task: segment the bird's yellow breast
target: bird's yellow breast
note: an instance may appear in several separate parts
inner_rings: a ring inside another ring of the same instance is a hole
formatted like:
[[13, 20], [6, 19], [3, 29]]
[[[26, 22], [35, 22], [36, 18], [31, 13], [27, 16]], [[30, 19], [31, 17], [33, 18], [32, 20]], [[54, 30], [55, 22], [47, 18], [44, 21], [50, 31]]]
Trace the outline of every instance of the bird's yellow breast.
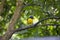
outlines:
[[33, 19], [29, 18], [27, 21], [28, 24], [33, 24]]

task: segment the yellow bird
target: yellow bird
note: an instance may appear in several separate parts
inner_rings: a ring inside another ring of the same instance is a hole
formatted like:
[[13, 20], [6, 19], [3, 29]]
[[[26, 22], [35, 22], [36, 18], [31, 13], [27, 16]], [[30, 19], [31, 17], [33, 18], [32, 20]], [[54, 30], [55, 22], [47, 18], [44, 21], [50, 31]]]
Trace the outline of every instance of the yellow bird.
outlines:
[[27, 24], [33, 24], [33, 16], [30, 16], [27, 21]]

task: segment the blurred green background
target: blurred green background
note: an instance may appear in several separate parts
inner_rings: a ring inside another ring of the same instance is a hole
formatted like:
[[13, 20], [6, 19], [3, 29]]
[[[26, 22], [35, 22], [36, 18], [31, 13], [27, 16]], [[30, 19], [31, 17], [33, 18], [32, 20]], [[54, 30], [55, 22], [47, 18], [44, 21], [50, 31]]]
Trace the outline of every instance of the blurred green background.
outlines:
[[[31, 14], [34, 18], [33, 23], [34, 24], [35, 23], [40, 19], [52, 16], [53, 15], [47, 15], [49, 14], [45, 13], [46, 12], [49, 12], [53, 14], [58, 17], [60, 17], [60, 0], [24, 0], [24, 3], [27, 4], [32, 4], [30, 5], [32, 6], [27, 6], [23, 8], [23, 11], [21, 16], [17, 22], [15, 26], [15, 29], [21, 27], [22, 26], [26, 26], [30, 24], [27, 24], [27, 20]], [[37, 25], [37, 27], [28, 29], [29, 30], [25, 30], [15, 33], [15, 35], [14, 33], [12, 37], [19, 38], [33, 37], [32, 36], [34, 37], [39, 36], [39, 37], [48, 36], [59, 36], [60, 34], [60, 26], [53, 26], [51, 25], [47, 26], [43, 26], [45, 24], [60, 24], [60, 18], [59, 20], [57, 19], [50, 19], [46, 20], [42, 22], [39, 22], [41, 23]], [[4, 7], [4, 11], [3, 12], [0, 16], [0, 36], [4, 34], [5, 34], [6, 31], [9, 23], [12, 17], [12, 15], [13, 15], [16, 8], [16, 0], [6, 0]], [[33, 4], [38, 4], [36, 5], [32, 5]], [[39, 5], [40, 4], [40, 6], [36, 6]], [[43, 11], [44, 11], [46, 11], [44, 13]], [[40, 24], [43, 24], [42, 26]], [[1, 0], [0, 3], [1, 5]]]

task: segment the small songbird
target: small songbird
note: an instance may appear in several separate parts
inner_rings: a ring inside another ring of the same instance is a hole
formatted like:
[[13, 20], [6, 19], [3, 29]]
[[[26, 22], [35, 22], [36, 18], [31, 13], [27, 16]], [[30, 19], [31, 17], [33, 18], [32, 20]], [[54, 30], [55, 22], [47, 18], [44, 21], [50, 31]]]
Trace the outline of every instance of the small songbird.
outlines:
[[33, 18], [34, 20], [33, 16], [30, 16], [27, 20], [27, 24], [33, 24]]

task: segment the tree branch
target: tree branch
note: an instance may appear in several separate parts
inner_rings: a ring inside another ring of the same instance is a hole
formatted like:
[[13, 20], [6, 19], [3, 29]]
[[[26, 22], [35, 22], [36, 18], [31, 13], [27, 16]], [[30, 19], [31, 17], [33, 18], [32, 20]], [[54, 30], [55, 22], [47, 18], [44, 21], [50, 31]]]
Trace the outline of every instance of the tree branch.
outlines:
[[0, 16], [1, 14], [4, 10], [4, 8], [5, 0], [1, 0], [0, 9]]
[[14, 27], [15, 24], [18, 19], [21, 15], [22, 6], [23, 4], [22, 0], [17, 0], [16, 7], [16, 9], [12, 18], [11, 19], [10, 23], [5, 34], [3, 36], [2, 40], [9, 40], [10, 39], [12, 35], [14, 30], [15, 30]]
[[[48, 18], [44, 18], [40, 20], [35, 24], [28, 26], [24, 28], [19, 28], [14, 31], [14, 33], [17, 32], [24, 30], [31, 28], [32, 28], [36, 27], [39, 23], [45, 20], [52, 19], [60, 19], [59, 17], [46, 17]], [[59, 24], [47, 24], [43, 26], [52, 25], [55, 26], [53, 25], [57, 25]], [[41, 24], [40, 26], [42, 26]], [[60, 26], [60, 25], [59, 25], [59, 26]]]

